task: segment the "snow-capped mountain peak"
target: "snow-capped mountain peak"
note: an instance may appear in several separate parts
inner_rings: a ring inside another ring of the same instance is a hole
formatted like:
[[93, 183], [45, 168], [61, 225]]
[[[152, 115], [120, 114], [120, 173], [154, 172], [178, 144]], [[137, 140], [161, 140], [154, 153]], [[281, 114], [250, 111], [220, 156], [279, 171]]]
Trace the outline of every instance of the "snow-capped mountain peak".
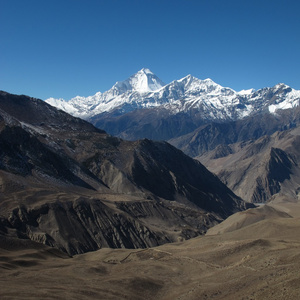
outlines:
[[207, 78], [202, 81], [208, 83], [212, 84], [216, 84], [211, 78]]
[[143, 68], [137, 73], [142, 72], [146, 74], [154, 75], [153, 71], [152, 73], [150, 69], [146, 68]]
[[147, 68], [143, 68], [135, 74], [130, 77], [126, 80], [125, 81], [117, 82], [113, 87], [113, 89], [118, 91], [120, 93], [118, 94], [124, 93], [128, 91], [135, 91], [141, 93], [145, 93], [155, 91], [161, 88], [166, 85], [157, 77], [157, 76], [148, 69]]
[[295, 90], [293, 89], [289, 86], [283, 83], [280, 83], [276, 85], [271, 89], [275, 96], [272, 98], [272, 102], [270, 104], [268, 108], [270, 113], [276, 113], [277, 110], [282, 109], [287, 109], [299, 106], [300, 98], [300, 91]]
[[184, 87], [185, 93], [187, 92], [191, 94], [200, 96], [209, 95], [222, 95], [226, 94], [228, 95], [237, 93], [235, 91], [229, 88], [224, 87], [216, 83], [211, 79], [209, 78], [202, 80], [192, 76], [193, 75], [189, 75], [177, 81], [179, 83], [183, 83]]
[[280, 90], [291, 89], [290, 86], [287, 85], [283, 83], [279, 83], [277, 84], [272, 88], [275, 90]]
[[198, 111], [198, 115], [202, 115], [203, 120], [233, 120], [240, 119], [263, 110], [269, 110], [269, 112], [274, 113], [279, 109], [291, 108], [299, 105], [300, 95], [300, 91], [297, 91], [284, 84], [278, 84], [271, 88], [265, 88], [255, 91], [254, 89], [244, 90], [237, 92], [230, 88], [221, 86], [209, 78], [202, 80], [189, 75], [165, 85], [156, 75], [147, 68], [143, 68], [135, 74], [123, 81], [118, 82], [109, 90], [103, 93], [98, 92], [94, 96], [85, 97], [78, 96], [68, 101], [50, 98], [45, 101], [50, 104], [59, 108], [75, 116], [86, 119], [105, 113], [110, 113], [119, 115], [140, 109], [161, 108], [173, 115], [182, 112]]
[[244, 89], [238, 92], [238, 94], [242, 96], [245, 95], [246, 96], [251, 94], [255, 92], [255, 89], [251, 88], [251, 89], [244, 90], [246, 89]]

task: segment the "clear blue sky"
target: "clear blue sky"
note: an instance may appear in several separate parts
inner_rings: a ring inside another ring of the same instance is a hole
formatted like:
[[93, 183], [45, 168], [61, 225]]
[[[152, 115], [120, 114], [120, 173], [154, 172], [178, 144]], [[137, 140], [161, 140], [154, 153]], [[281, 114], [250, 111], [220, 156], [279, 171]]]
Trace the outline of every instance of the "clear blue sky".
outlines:
[[296, 89], [300, 89], [300, 0], [235, 0], [106, 0], [0, 0], [0, 90], [18, 94], [25, 94], [43, 99], [50, 97], [69, 99], [77, 95], [87, 96], [106, 91], [117, 81], [124, 80], [145, 66], [167, 83], [190, 74], [201, 79], [210, 78], [222, 85], [238, 90], [252, 88], [257, 89], [283, 82]]

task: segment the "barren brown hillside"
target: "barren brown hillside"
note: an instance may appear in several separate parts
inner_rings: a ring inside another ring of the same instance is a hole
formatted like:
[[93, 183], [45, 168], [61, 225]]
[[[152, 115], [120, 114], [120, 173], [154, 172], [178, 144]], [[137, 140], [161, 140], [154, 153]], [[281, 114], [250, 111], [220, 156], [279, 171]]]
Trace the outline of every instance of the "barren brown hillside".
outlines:
[[[210, 230], [215, 230], [218, 226], [224, 230], [222, 234], [203, 236], [179, 243], [169, 244], [154, 248], [130, 250], [110, 249], [106, 248], [93, 252], [72, 257], [42, 245], [24, 240], [9, 240], [1, 238], [1, 299], [166, 299], [297, 299], [300, 292], [300, 240], [299, 236], [300, 224], [299, 202], [278, 202], [271, 206], [243, 212], [253, 221], [256, 217], [256, 222], [249, 225], [233, 227], [240, 218], [240, 212], [230, 218], [231, 232], [225, 232], [223, 223]], [[267, 213], [271, 213], [269, 219]]]

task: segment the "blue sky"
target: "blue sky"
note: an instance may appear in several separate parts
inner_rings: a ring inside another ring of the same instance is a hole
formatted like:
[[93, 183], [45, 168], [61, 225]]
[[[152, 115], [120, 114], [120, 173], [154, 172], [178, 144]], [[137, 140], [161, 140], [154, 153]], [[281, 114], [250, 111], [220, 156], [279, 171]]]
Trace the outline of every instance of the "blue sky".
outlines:
[[300, 89], [300, 0], [263, 0], [257, 1], [233, 0], [110, 0], [104, 1], [98, 0], [0, 0], [0, 90], [18, 94], [24, 94], [43, 99], [50, 97], [69, 99], [77, 95], [87, 96], [106, 91], [117, 81], [124, 80], [144, 67], [149, 68], [162, 80], [167, 83], [190, 74], [201, 79], [210, 78], [220, 84], [237, 90], [253, 88], [257, 89], [283, 82], [296, 89]]

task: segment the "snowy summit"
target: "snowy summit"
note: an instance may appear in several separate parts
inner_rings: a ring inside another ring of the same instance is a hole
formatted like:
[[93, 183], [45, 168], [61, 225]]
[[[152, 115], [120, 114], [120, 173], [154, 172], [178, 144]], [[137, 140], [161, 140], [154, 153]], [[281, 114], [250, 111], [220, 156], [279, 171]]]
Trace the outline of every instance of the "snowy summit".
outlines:
[[221, 86], [210, 79], [201, 80], [190, 75], [178, 80], [175, 80], [168, 84], [164, 84], [158, 77], [147, 68], [143, 68], [135, 74], [123, 81], [118, 82], [109, 90], [103, 93], [99, 92], [92, 96], [86, 97], [82, 97], [78, 96], [68, 101], [61, 99], [48, 98], [46, 102], [75, 116], [86, 119], [105, 113], [115, 112], [119, 115], [143, 108], [161, 108], [173, 115], [181, 112], [198, 111], [204, 120], [234, 120], [246, 117], [261, 110], [267, 110], [271, 113], [276, 113], [276, 110], [294, 107], [299, 105], [300, 91], [297, 91], [283, 84], [279, 84], [271, 88], [265, 88], [255, 91], [254, 89], [244, 90], [237, 92], [230, 88]]
[[147, 68], [143, 68], [135, 74], [126, 80], [121, 82], [117, 82], [113, 87], [113, 88], [117, 89], [121, 92], [134, 91], [141, 93], [145, 93], [158, 90], [158, 89], [162, 88], [165, 84], [153, 73], [148, 69]]

